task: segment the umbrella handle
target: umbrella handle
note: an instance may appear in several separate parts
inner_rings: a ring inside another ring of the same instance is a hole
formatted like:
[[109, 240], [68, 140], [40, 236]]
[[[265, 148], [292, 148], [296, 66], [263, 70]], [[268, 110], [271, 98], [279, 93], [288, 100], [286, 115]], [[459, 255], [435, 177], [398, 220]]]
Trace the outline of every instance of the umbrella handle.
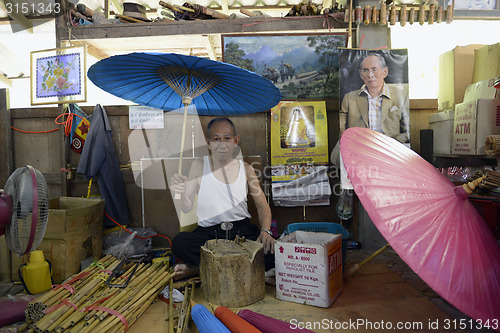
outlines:
[[[184, 112], [181, 138], [180, 151], [178, 169], [178, 174], [181, 175], [182, 173], [183, 151], [185, 143], [186, 126], [187, 118], [188, 104], [184, 104]], [[181, 199], [181, 194], [175, 192], [174, 199], [179, 200]]]
[[367, 258], [358, 264], [356, 264], [348, 270], [346, 274], [345, 273], [345, 277], [349, 277], [353, 275], [361, 266], [365, 264], [369, 261], [371, 260], [390, 246], [388, 242], [386, 245], [376, 251]]

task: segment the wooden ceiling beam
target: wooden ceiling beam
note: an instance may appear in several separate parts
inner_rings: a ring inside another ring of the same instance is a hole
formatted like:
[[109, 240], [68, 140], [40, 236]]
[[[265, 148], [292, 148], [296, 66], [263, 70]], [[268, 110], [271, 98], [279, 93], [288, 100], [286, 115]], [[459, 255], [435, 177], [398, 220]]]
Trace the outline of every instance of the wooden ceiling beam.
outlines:
[[117, 0], [109, 0], [107, 1], [111, 1], [112, 4], [118, 13], [123, 13], [123, 5]]
[[12, 0], [3, 0], [7, 14], [10, 18], [11, 18], [18, 24], [30, 33], [33, 33], [33, 25], [31, 21], [22, 14], [22, 9], [23, 11], [21, 4]]
[[207, 50], [208, 55], [211, 60], [217, 61], [217, 57], [215, 45], [215, 40], [217, 37], [220, 38], [220, 35], [211, 34], [209, 35], [204, 35], [204, 43]]
[[228, 1], [226, 0], [219, 0], [219, 2], [221, 6], [222, 12], [226, 14], [228, 14], [229, 10]]
[[109, 55], [97, 48], [91, 44], [83, 41], [73, 41], [69, 42], [67, 41], [63, 41], [63, 43], [66, 47], [86, 45], [87, 47], [87, 53], [92, 56], [99, 60], [105, 59], [105, 58], [109, 57]]
[[72, 34], [76, 39], [122, 38], [126, 37], [175, 35], [208, 34], [237, 33], [248, 32], [299, 31], [316, 32], [329, 31], [326, 21], [328, 19], [329, 23], [330, 29], [338, 29], [345, 31], [348, 27], [347, 23], [340, 23], [323, 15], [321, 16], [311, 16], [304, 19], [299, 17], [293, 18], [283, 17], [285, 18], [252, 18], [230, 19], [201, 20], [187, 21], [170, 21], [166, 23], [157, 22], [136, 24], [132, 23], [127, 24], [105, 25], [89, 25], [77, 26], [72, 29]]
[[0, 74], [0, 82], [2, 82], [10, 87], [12, 87], [12, 80], [2, 74]]

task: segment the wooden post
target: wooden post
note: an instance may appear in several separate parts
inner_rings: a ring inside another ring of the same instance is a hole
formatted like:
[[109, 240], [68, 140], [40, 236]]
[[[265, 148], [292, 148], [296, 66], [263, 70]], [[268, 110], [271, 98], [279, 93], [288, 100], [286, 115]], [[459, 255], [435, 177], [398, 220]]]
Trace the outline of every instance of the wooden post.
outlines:
[[[8, 178], [14, 170], [12, 144], [11, 121], [11, 115], [9, 103], [9, 90], [4, 88], [0, 90], [0, 148], [0, 161], [3, 161], [0, 165], [0, 188], [3, 188]], [[9, 251], [5, 240], [5, 236], [0, 236], [0, 281], [5, 282], [10, 281], [11, 277], [10, 268], [10, 251]]]
[[[56, 44], [56, 48], [62, 48], [62, 41], [64, 37], [62, 28], [63, 29], [66, 23], [66, 18], [65, 14], [67, 9], [67, 4], [66, 0], [56, 0], [60, 5], [61, 11], [57, 13], [55, 18]], [[61, 139], [61, 145], [59, 148], [62, 155], [62, 159], [65, 163], [65, 167], [70, 167], [70, 147], [68, 142], [69, 138], [65, 136], [64, 131], [60, 131]], [[61, 192], [62, 196], [71, 196], [70, 182], [69, 182], [65, 173], [61, 171]], [[58, 114], [63, 114], [65, 110], [63, 104], [58, 104]]]
[[0, 165], [0, 188], [3, 188], [7, 179], [14, 170], [12, 139], [11, 120], [11, 115], [9, 101], [9, 89], [4, 88], [0, 90], [0, 147], [3, 147], [0, 150], [0, 161], [3, 161]]
[[211, 303], [228, 307], [240, 307], [254, 303], [263, 299], [265, 295], [264, 253], [262, 244], [258, 242], [248, 240], [240, 243], [223, 239], [217, 240], [209, 240], [201, 249], [200, 276], [205, 299]]

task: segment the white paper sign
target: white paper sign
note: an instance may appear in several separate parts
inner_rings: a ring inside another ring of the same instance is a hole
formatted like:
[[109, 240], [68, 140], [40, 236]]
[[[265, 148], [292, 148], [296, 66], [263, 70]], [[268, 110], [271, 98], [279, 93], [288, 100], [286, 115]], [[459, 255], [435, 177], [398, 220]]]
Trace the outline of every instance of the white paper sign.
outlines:
[[144, 106], [129, 106], [129, 129], [164, 129], [164, 111], [160, 109], [153, 108]]

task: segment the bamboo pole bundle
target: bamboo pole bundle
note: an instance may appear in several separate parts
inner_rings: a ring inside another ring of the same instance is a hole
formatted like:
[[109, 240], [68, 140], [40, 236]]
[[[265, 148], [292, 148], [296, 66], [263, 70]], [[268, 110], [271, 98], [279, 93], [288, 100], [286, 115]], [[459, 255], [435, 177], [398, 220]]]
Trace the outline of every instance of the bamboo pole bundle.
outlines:
[[[151, 300], [157, 297], [157, 296], [165, 286], [172, 278], [173, 274], [168, 275], [168, 273], [164, 270], [159, 274], [155, 273], [156, 278], [143, 288], [137, 288], [137, 295], [131, 300], [122, 297], [122, 302], [113, 308], [113, 310], [121, 314], [127, 323], [132, 319], [139, 309], [143, 309], [141, 313], [151, 304]], [[105, 312], [101, 316], [89, 330], [83, 330], [79, 332], [102, 331], [112, 331], [117, 327], [123, 330], [123, 325], [118, 317], [113, 315], [109, 317], [109, 313]], [[144, 293], [145, 290], [149, 290], [145, 294]]]
[[[94, 265], [81, 272], [77, 279], [66, 282], [73, 288], [72, 292], [62, 287], [56, 290], [52, 290], [36, 299], [28, 305], [26, 312], [27, 320], [30, 324], [30, 328], [35, 332], [76, 332], [80, 333], [97, 332], [115, 332], [122, 331], [135, 322], [156, 298], [161, 291], [173, 278], [174, 274], [169, 272], [167, 266], [160, 262], [152, 264], [137, 263], [123, 270], [126, 271], [119, 277], [115, 277], [110, 284], [106, 284], [112, 270], [120, 264], [119, 260], [113, 257], [105, 257]], [[131, 280], [125, 288], [118, 288], [125, 278]], [[36, 313], [43, 313], [41, 319]], [[134, 274], [134, 265], [138, 266]], [[106, 264], [105, 270], [101, 265]], [[53, 304], [49, 308], [46, 304]]]
[[[46, 315], [43, 310], [60, 302], [59, 300], [67, 298], [71, 293], [69, 289], [77, 290], [86, 284], [90, 279], [87, 277], [98, 271], [100, 266], [111, 264], [114, 259], [112, 256], [107, 256], [102, 258], [102, 259], [81, 272], [74, 277], [70, 279], [65, 283], [63, 285], [50, 290], [38, 297], [28, 304], [27, 309], [31, 310], [26, 315], [26, 322], [36, 322]], [[61, 286], [67, 287], [67, 289]]]
[[[53, 304], [62, 297], [68, 296], [70, 292], [64, 288], [60, 288], [58, 289], [52, 290], [45, 293], [32, 302], [37, 302], [45, 304]], [[93, 274], [97, 269], [99, 269], [98, 265], [108, 265], [111, 259], [112, 261], [112, 256], [105, 256], [95, 264], [90, 266], [78, 274], [77, 275]], [[85, 276], [84, 278], [76, 280], [72, 285], [75, 288], [86, 280]]]
[[[165, 272], [151, 285], [149, 290], [139, 298], [132, 303], [125, 302], [122, 307], [117, 310], [126, 320], [130, 318], [133, 313], [137, 308], [141, 307], [148, 298], [153, 296], [153, 295], [157, 296], [166, 285], [173, 277], [174, 273], [170, 274], [170, 276], [168, 272]], [[108, 317], [95, 327], [95, 331], [100, 332], [106, 332], [112, 328], [113, 326], [120, 325], [120, 319], [115, 316], [106, 316]]]

